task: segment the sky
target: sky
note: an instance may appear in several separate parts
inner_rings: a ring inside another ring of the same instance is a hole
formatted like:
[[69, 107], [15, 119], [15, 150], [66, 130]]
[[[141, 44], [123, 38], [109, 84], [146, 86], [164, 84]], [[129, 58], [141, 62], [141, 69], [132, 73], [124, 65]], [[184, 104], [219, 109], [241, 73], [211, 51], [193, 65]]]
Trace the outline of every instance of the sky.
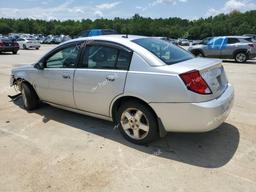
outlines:
[[107, 18], [111, 19], [116, 17], [127, 18], [131, 17], [136, 13], [144, 17], [159, 18], [178, 17], [191, 20], [213, 16], [223, 13], [226, 14], [234, 10], [238, 10], [242, 12], [250, 10], [256, 10], [256, 0], [13, 0], [9, 1], [5, 0], [0, 0], [0, 17], [9, 18], [28, 18], [48, 20], [54, 19], [63, 20], [71, 19], [76, 20], [86, 19], [88, 18], [93, 20], [99, 18]]

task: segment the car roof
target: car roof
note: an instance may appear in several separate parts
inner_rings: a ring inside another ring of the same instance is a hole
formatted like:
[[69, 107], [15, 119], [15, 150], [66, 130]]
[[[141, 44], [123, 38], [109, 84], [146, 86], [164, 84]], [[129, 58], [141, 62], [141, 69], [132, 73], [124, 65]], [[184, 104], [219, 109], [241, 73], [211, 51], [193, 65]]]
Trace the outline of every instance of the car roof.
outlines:
[[240, 38], [244, 39], [247, 38], [251, 38], [247, 36], [217, 36], [215, 37], [210, 37], [213, 38], [219, 38], [223, 37], [230, 38]]
[[130, 35], [120, 34], [116, 34], [114, 35], [103, 35], [99, 36], [83, 37], [75, 39], [70, 40], [63, 43], [58, 46], [58, 47], [70, 43], [74, 42], [78, 42], [85, 41], [83, 42], [90, 41], [95, 41], [99, 40], [104, 41], [108, 41], [114, 43], [120, 44], [134, 51], [138, 54], [146, 61], [151, 65], [154, 66], [160, 66], [164, 65], [162, 61], [154, 55], [152, 54], [145, 54], [150, 52], [141, 46], [131, 41], [138, 39], [147, 38], [151, 38], [146, 36]]
[[119, 43], [126, 41], [131, 41], [142, 38], [148, 38], [145, 36], [132, 35], [120, 34], [115, 34], [113, 35], [103, 35], [97, 36], [85, 37], [81, 37], [68, 41], [70, 42], [74, 41], [78, 41], [95, 40], [105, 40], [116, 42], [121, 42]]

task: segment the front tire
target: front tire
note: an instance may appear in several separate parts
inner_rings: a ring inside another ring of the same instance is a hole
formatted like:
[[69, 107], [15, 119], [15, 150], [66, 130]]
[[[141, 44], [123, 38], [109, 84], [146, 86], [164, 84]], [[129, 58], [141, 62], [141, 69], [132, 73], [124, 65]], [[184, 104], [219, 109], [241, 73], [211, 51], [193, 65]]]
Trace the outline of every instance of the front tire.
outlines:
[[238, 52], [240, 53], [236, 53], [235, 57], [235, 61], [239, 63], [245, 63], [247, 60], [247, 54], [243, 52]]
[[24, 81], [21, 85], [21, 90], [22, 98], [24, 106], [25, 109], [29, 111], [38, 108], [39, 104], [39, 99], [35, 91], [31, 85], [25, 82]]
[[200, 51], [195, 51], [193, 54], [197, 57], [204, 57], [204, 54]]
[[136, 101], [130, 101], [122, 104], [117, 113], [117, 120], [119, 127], [119, 129], [124, 138], [133, 143], [141, 145], [145, 145], [150, 143], [157, 139], [159, 134], [158, 133], [158, 127], [156, 118], [152, 110], [147, 106]]
[[13, 51], [12, 53], [16, 55], [18, 51]]
[[25, 44], [23, 44], [23, 49], [26, 50], [27, 48]]

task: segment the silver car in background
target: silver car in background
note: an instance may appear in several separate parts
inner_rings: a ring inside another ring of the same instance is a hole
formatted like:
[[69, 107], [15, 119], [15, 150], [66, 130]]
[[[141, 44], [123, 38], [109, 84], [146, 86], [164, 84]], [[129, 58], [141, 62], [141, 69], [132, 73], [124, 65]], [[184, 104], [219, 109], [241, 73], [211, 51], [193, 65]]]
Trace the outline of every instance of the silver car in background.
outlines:
[[256, 56], [256, 43], [252, 41], [253, 40], [249, 37], [245, 36], [225, 36], [221, 37], [217, 37], [207, 38], [203, 40], [200, 44], [189, 47], [189, 49], [188, 50], [196, 56], [203, 57], [217, 58], [226, 59], [235, 59], [236, 62], [243, 63], [247, 61], [249, 59], [255, 58]]
[[37, 51], [40, 47], [41, 46], [39, 41], [37, 39], [33, 38], [19, 38], [16, 40], [19, 45], [19, 47], [25, 49], [23, 50], [28, 49], [37, 49]]
[[11, 75], [11, 86], [17, 86], [21, 92], [25, 109], [30, 110], [36, 109], [41, 101], [60, 108], [112, 121], [118, 126], [123, 136], [128, 140], [137, 144], [147, 144], [159, 137], [163, 137], [168, 132], [206, 132], [217, 128], [225, 121], [232, 107], [234, 95], [233, 87], [228, 82], [221, 60], [200, 58], [195, 58], [191, 53], [168, 42], [155, 38], [126, 35], [108, 35], [75, 39], [60, 45], [43, 56], [37, 63], [13, 69]]

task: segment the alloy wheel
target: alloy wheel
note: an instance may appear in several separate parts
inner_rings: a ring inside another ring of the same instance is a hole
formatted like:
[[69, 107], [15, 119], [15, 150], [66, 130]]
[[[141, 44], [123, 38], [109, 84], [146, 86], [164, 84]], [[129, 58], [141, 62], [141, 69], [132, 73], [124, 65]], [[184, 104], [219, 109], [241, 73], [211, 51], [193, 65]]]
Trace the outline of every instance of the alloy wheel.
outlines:
[[145, 138], [148, 135], [149, 131], [149, 122], [145, 114], [141, 111], [135, 108], [128, 108], [122, 113], [121, 118], [121, 124], [123, 129], [128, 136], [133, 139], [137, 140], [141, 140]]
[[236, 55], [236, 60], [241, 63], [246, 61], [246, 54], [242, 53], [240, 53]]

